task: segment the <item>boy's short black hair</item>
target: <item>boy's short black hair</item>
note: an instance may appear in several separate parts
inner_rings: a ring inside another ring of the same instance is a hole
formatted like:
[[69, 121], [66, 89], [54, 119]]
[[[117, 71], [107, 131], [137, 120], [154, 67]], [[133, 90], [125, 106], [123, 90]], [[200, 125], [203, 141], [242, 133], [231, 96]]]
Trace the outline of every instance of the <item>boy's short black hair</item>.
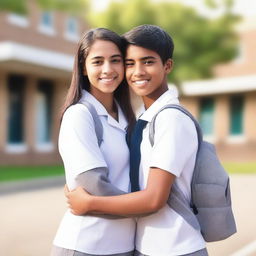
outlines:
[[129, 46], [129, 44], [130, 44], [142, 47], [153, 51], [157, 53], [160, 57], [163, 63], [165, 63], [168, 59], [172, 58], [174, 48], [174, 44], [172, 39], [170, 35], [160, 27], [155, 25], [145, 24], [146, 25], [141, 25], [134, 28], [123, 35], [123, 36], [126, 40]]

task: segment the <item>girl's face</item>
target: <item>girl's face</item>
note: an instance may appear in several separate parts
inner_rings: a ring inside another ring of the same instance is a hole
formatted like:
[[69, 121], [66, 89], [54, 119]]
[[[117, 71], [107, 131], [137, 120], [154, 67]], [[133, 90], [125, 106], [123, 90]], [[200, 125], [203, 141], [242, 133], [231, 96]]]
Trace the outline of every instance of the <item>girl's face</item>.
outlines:
[[96, 40], [91, 46], [87, 57], [85, 61], [84, 75], [87, 75], [90, 83], [90, 92], [94, 95], [101, 95], [102, 93], [107, 94], [112, 94], [116, 89], [122, 81], [124, 77], [124, 66], [122, 54], [118, 48], [113, 42], [109, 41], [100, 40]]

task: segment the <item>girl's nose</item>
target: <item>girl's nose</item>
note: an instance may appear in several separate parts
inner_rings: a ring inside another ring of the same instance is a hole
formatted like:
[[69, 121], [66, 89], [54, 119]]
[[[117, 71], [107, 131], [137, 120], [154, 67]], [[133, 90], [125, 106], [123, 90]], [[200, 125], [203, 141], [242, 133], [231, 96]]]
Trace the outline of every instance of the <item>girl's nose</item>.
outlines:
[[105, 62], [103, 66], [102, 72], [106, 74], [112, 72], [112, 67], [110, 63], [109, 62]]

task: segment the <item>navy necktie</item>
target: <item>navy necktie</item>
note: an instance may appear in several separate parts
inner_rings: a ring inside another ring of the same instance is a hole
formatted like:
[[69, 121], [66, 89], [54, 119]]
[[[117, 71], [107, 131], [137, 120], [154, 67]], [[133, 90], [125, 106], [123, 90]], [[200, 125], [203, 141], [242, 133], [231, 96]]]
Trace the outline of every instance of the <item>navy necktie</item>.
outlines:
[[130, 140], [130, 174], [131, 188], [131, 192], [139, 191], [140, 190], [139, 185], [139, 168], [141, 156], [140, 151], [140, 146], [142, 138], [142, 132], [147, 123], [147, 121], [139, 119], [136, 124], [131, 135]]

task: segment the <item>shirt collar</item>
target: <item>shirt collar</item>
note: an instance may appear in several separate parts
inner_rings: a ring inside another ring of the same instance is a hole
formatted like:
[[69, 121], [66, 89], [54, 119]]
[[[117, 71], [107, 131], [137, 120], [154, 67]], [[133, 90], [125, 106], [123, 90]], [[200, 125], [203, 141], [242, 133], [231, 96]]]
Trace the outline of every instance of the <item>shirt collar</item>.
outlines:
[[82, 98], [78, 101], [82, 103], [85, 101], [91, 103], [95, 108], [99, 116], [105, 116], [107, 117], [107, 121], [109, 125], [116, 127], [122, 130], [126, 130], [128, 123], [125, 117], [121, 108], [116, 100], [115, 101], [116, 107], [117, 105], [118, 117], [118, 121], [114, 119], [111, 115], [109, 115], [104, 106], [91, 94], [87, 91], [86, 90], [82, 90]]
[[166, 92], [159, 97], [141, 116], [140, 115], [140, 119], [150, 122], [154, 116], [164, 105], [169, 104], [179, 104], [177, 88], [169, 88]]

